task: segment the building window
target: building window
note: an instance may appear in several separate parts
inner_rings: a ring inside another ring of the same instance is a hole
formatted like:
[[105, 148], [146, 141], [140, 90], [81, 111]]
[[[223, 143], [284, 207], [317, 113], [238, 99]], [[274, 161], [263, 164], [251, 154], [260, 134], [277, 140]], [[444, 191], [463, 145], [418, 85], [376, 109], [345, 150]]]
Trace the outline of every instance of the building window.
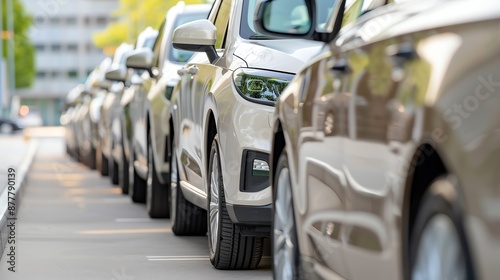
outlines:
[[60, 51], [61, 49], [61, 45], [57, 44], [53, 44], [55, 45], [51, 45], [51, 50], [54, 51]]
[[60, 24], [60, 18], [52, 17], [50, 19], [50, 23], [54, 25], [56, 25]]
[[39, 78], [45, 78], [47, 73], [43, 71], [40, 71], [36, 73], [36, 77]]
[[39, 51], [44, 51], [45, 50], [45, 46], [43, 45], [35, 45], [36, 50]]
[[78, 20], [74, 17], [70, 17], [66, 18], [66, 24], [71, 25], [76, 25], [77, 21]]
[[92, 44], [87, 44], [85, 48], [86, 53], [87, 52], [91, 52], [92, 48]]
[[107, 23], [107, 18], [105, 17], [97, 17], [96, 20], [96, 24], [99, 25], [106, 25]]
[[67, 46], [67, 50], [70, 51], [76, 51], [78, 50], [78, 46], [75, 44], [68, 44]]
[[69, 72], [68, 70], [67, 76], [70, 78], [77, 78], [78, 76], [78, 71], [76, 70], [70, 70]]

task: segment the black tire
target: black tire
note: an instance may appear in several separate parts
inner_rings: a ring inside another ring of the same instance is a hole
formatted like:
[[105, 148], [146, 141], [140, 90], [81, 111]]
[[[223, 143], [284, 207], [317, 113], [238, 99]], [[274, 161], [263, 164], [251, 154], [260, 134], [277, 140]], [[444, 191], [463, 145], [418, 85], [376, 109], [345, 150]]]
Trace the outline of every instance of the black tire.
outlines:
[[[276, 206], [278, 200], [287, 199], [280, 196], [281, 194], [278, 186], [280, 186], [280, 176], [279, 176], [284, 168], [288, 168], [288, 158], [285, 147], [279, 158], [276, 166], [276, 170], [273, 183], [273, 204], [272, 211], [273, 215], [272, 224], [272, 230], [271, 247], [273, 258], [273, 275], [274, 279], [282, 279], [286, 277], [290, 278], [290, 275], [283, 275], [281, 270], [279, 272], [279, 261], [284, 261], [279, 256], [275, 249], [275, 233], [277, 216], [278, 212]], [[290, 201], [286, 201], [287, 204], [291, 205], [293, 221], [292, 228], [290, 235], [290, 241], [293, 245], [294, 251], [294, 255], [291, 274], [291, 279], [309, 279], [308, 275], [302, 275], [305, 273], [301, 268], [299, 245], [298, 241], [296, 221], [293, 211], [294, 208], [293, 203], [293, 195]], [[290, 186], [285, 186], [289, 188], [287, 191], [292, 192]]]
[[[213, 139], [210, 154], [208, 178], [209, 182], [213, 172], [213, 162], [217, 160], [218, 184], [219, 193], [218, 204], [218, 212], [214, 215], [218, 215], [218, 227], [215, 239], [217, 243], [212, 244], [212, 235], [215, 230], [211, 228], [210, 217], [211, 214], [207, 215], [209, 252], [210, 260], [212, 264], [216, 269], [229, 270], [253, 269], [257, 267], [261, 261], [263, 250], [263, 237], [253, 237], [243, 236], [240, 231], [240, 227], [232, 222], [229, 216], [226, 206], [222, 172], [220, 162], [218, 140], [217, 134]], [[210, 204], [212, 192], [210, 188], [213, 187], [208, 183], [208, 201], [207, 209], [210, 209]]]
[[179, 185], [179, 175], [175, 153], [175, 145], [172, 143], [172, 151], [170, 159], [171, 177], [171, 188], [170, 201], [171, 209], [170, 214], [172, 229], [173, 233], [178, 236], [202, 236], [206, 235], [207, 229], [207, 214], [205, 210], [198, 207], [185, 199]]
[[92, 146], [89, 156], [88, 163], [89, 168], [93, 170], [97, 169], [96, 168], [96, 149]]
[[128, 194], [129, 188], [129, 162], [126, 156], [125, 151], [125, 147], [126, 146], [122, 145], [122, 161], [120, 165], [119, 166], [119, 170], [120, 178], [119, 180], [122, 193], [123, 194]]
[[114, 145], [112, 145], [110, 157], [109, 161], [110, 179], [112, 184], [114, 185], [118, 185], [119, 183], [119, 166], [113, 156]]
[[119, 183], [119, 167], [118, 163], [114, 160], [112, 156], [111, 155], [110, 170], [110, 179], [112, 184], [114, 185], [118, 185]]
[[[417, 263], [420, 244], [426, 228], [434, 218], [444, 216], [448, 218], [452, 225], [454, 232], [453, 234], [446, 234], [446, 239], [453, 239], [456, 235], [460, 248], [460, 253], [456, 255], [462, 258], [457, 261], [457, 268], [463, 268], [464, 278], [470, 280], [476, 279], [474, 272], [469, 249], [463, 223], [464, 215], [463, 209], [457, 193], [450, 195], [450, 185], [458, 192], [454, 184], [454, 180], [445, 177], [435, 180], [428, 189], [423, 198], [419, 206], [413, 229], [410, 236], [410, 279], [413, 279], [413, 272]], [[440, 191], [446, 189], [449, 191]]]
[[108, 176], [109, 174], [109, 161], [107, 157], [102, 153], [102, 149], [100, 152], [100, 172], [102, 176]]
[[135, 156], [132, 152], [132, 156], [129, 163], [129, 172], [133, 173], [128, 177], [130, 178], [129, 183], [129, 189], [128, 194], [133, 202], [140, 203], [145, 203], [146, 201], [146, 180], [145, 180], [139, 176], [139, 175], [135, 169], [133, 164], [135, 159]]
[[154, 161], [154, 156], [152, 152], [152, 146], [151, 137], [149, 134], [148, 139], [148, 175], [147, 184], [146, 207], [148, 215], [152, 218], [170, 218], [170, 208], [168, 203], [169, 199], [168, 197], [170, 194], [170, 182], [167, 182], [167, 184], [162, 184], [159, 180], [157, 173], [156, 167]]

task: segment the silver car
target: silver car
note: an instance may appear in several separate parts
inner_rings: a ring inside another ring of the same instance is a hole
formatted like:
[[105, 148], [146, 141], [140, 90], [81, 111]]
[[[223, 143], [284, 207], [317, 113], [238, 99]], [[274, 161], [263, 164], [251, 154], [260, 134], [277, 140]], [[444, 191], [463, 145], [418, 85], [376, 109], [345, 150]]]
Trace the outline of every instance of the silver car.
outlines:
[[169, 201], [170, 173], [170, 158], [171, 152], [168, 148], [171, 140], [169, 130], [168, 121], [171, 109], [171, 98], [172, 92], [179, 79], [178, 70], [182, 68], [193, 53], [174, 49], [171, 44], [173, 30], [179, 25], [199, 19], [206, 18], [211, 6], [205, 4], [195, 5], [186, 5], [180, 2], [167, 12], [165, 19], [159, 30], [159, 34], [152, 51], [147, 48], [139, 49], [131, 53], [127, 59], [127, 64], [130, 68], [147, 70], [142, 75], [143, 81], [134, 88], [129, 98], [133, 98], [130, 106], [130, 124], [132, 132], [129, 161], [130, 169], [130, 183], [129, 194], [134, 202], [146, 202], [146, 209], [151, 218], [169, 217], [170, 213]]
[[271, 223], [271, 191], [269, 179], [269, 162], [271, 127], [275, 102], [294, 75], [322, 46], [321, 42], [273, 39], [257, 33], [254, 28], [253, 18], [256, 1], [216, 0], [208, 19], [185, 24], [175, 30], [172, 42], [175, 48], [199, 52], [178, 72], [183, 76], [172, 97], [173, 108], [170, 123], [172, 136], [171, 191], [171, 219], [173, 232], [178, 235], [204, 235], [208, 231], [209, 256], [214, 267], [218, 269], [251, 269], [257, 267], [262, 257], [263, 238], [270, 235]]

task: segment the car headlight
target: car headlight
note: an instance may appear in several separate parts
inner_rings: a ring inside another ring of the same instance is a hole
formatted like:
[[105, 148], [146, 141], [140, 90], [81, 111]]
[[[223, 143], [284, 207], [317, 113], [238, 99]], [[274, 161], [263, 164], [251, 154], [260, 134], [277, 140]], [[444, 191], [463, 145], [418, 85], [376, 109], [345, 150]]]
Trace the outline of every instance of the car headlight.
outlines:
[[238, 68], [233, 74], [233, 79], [235, 86], [242, 97], [250, 101], [270, 105], [274, 105], [277, 100], [284, 89], [294, 77], [294, 74], [257, 69], [247, 68]]

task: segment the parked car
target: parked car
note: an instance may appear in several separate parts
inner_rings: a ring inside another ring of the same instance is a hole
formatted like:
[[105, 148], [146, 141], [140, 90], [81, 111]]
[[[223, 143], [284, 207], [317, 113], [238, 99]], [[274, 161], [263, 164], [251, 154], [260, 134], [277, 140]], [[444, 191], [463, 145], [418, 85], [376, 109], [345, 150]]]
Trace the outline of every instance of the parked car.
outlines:
[[111, 67], [112, 61], [111, 57], [106, 57], [92, 72], [89, 76], [86, 83], [91, 93], [91, 100], [89, 104], [88, 117], [86, 118], [90, 128], [90, 133], [89, 135], [91, 140], [92, 146], [91, 160], [96, 163], [96, 168], [103, 176], [107, 176], [109, 173], [109, 163], [106, 161], [103, 162], [99, 129], [101, 114], [101, 108], [104, 102], [105, 97], [110, 89], [111, 83], [110, 81], [105, 79], [106, 71]]
[[93, 154], [91, 138], [91, 133], [90, 122], [88, 121], [89, 115], [89, 107], [92, 97], [89, 90], [88, 85], [84, 85], [84, 88], [82, 92], [81, 101], [76, 108], [73, 118], [74, 126], [74, 131], [76, 138], [76, 142], [78, 146], [78, 161], [88, 166], [89, 168], [94, 169], [96, 168], [96, 163], [94, 159]]
[[143, 81], [133, 89], [133, 100], [130, 106], [130, 110], [132, 137], [128, 160], [130, 173], [129, 196], [136, 202], [146, 202], [147, 212], [151, 218], [170, 217], [169, 197], [170, 177], [169, 169], [170, 153], [168, 147], [170, 140], [168, 121], [171, 109], [171, 104], [170, 100], [173, 89], [179, 79], [178, 72], [193, 53], [174, 49], [171, 43], [173, 30], [180, 25], [195, 20], [206, 18], [211, 6], [206, 4], [194, 5], [185, 5], [181, 1], [167, 12], [165, 19], [159, 30], [159, 34], [152, 50], [148, 48], [139, 49], [131, 53], [127, 59], [127, 67], [146, 70], [142, 75]]
[[[271, 175], [273, 182], [273, 250], [275, 279], [317, 278], [328, 279], [496, 279], [500, 273], [497, 258], [500, 254], [500, 236], [497, 206], [500, 200], [496, 160], [500, 154], [497, 137], [500, 98], [497, 93], [500, 57], [500, 41], [496, 40], [500, 21], [500, 3], [496, 1], [411, 1], [387, 4], [383, 1], [335, 1], [331, 4], [332, 16], [324, 27], [315, 25], [316, 11], [311, 7], [323, 5], [321, 1], [303, 0], [265, 0], [258, 12], [259, 30], [265, 34], [322, 40], [328, 44], [329, 50], [315, 58], [293, 80], [277, 101], [271, 160]], [[295, 28], [293, 13], [283, 13], [283, 7], [306, 10], [306, 22], [301, 30]]]
[[4, 118], [0, 117], [0, 133], [3, 134], [12, 134], [17, 132], [23, 130], [24, 127], [15, 120], [7, 118]]
[[67, 154], [77, 160], [79, 156], [78, 143], [76, 135], [75, 120], [76, 113], [79, 109], [78, 108], [82, 101], [83, 96], [85, 88], [84, 84], [80, 84], [71, 90], [70, 90], [65, 100], [65, 110], [60, 119], [61, 123], [65, 128], [65, 138], [66, 148]]
[[279, 39], [263, 36], [254, 30], [253, 20], [256, 1], [243, 1], [217, 0], [214, 4], [208, 19], [184, 24], [174, 31], [172, 42], [175, 48], [199, 52], [179, 72], [182, 77], [172, 96], [172, 115], [170, 120], [172, 160], [171, 167], [171, 214], [172, 231], [178, 235], [204, 235], [208, 231], [209, 256], [214, 267], [218, 269], [251, 269], [257, 267], [262, 257], [263, 238], [270, 235], [271, 217], [271, 190], [269, 180], [269, 163], [271, 124], [275, 102], [294, 75], [312, 56], [320, 51], [322, 43], [302, 40]]
[[113, 122], [119, 115], [120, 111], [119, 107], [123, 92], [126, 87], [127, 73], [125, 66], [125, 56], [129, 51], [133, 50], [133, 45], [122, 43], [116, 50], [110, 67], [105, 73], [105, 78], [112, 83], [105, 96], [101, 107], [100, 108], [99, 130], [101, 154], [101, 162], [104, 167], [107, 164], [111, 181], [115, 186], [119, 183], [119, 166], [115, 156], [121, 156], [114, 153], [116, 151], [115, 147], [121, 142], [120, 135], [115, 135], [119, 133], [119, 132]]
[[[128, 194], [129, 186], [129, 164], [131, 144], [133, 136], [132, 121], [132, 114], [137, 112], [137, 106], [141, 106], [140, 101], [146, 97], [137, 92], [143, 88], [143, 80], [142, 75], [145, 75], [145, 70], [141, 69], [135, 69], [131, 71], [130, 79], [130, 83], [129, 87], [125, 89], [122, 97], [120, 103], [118, 115], [120, 117], [115, 118], [115, 122], [119, 122], [117, 126], [120, 130], [121, 137], [121, 141], [117, 141], [115, 148], [114, 154], [118, 156], [114, 158], [118, 161], [119, 172], [119, 183], [123, 194]], [[158, 31], [148, 26], [138, 37], [134, 49], [139, 50], [145, 48], [152, 49], [158, 35]]]

